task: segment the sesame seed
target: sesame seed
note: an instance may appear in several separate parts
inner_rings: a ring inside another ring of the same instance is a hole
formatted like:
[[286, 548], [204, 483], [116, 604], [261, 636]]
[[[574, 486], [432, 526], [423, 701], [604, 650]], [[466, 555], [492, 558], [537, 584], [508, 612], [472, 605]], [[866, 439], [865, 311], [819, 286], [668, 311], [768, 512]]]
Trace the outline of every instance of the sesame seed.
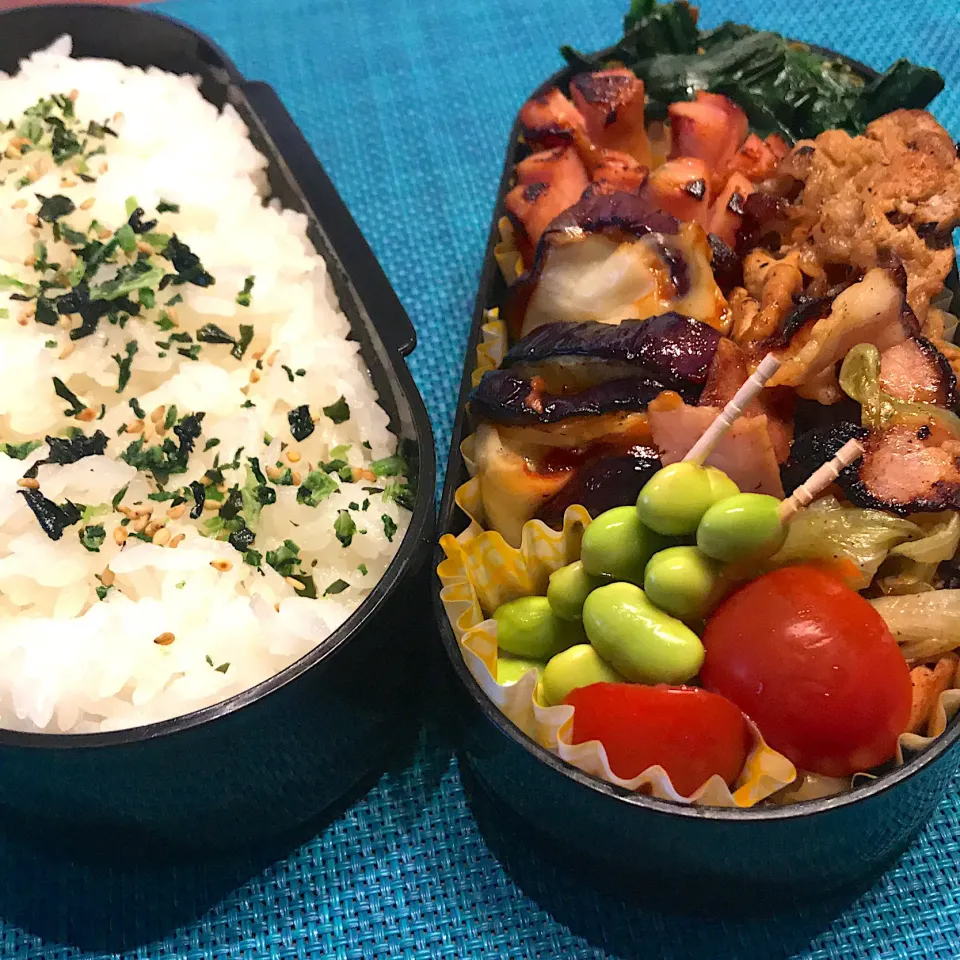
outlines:
[[129, 433], [138, 434], [144, 431], [145, 425], [144, 421], [140, 419], [136, 419], [127, 424], [127, 432]]
[[298, 471], [294, 470], [291, 473], [291, 478], [294, 486], [299, 486], [302, 481], [302, 476]]
[[29, 322], [28, 318], [25, 314], [21, 313], [18, 317], [17, 323], [21, 326], [27, 326]]
[[186, 504], [180, 504], [176, 506], [169, 508], [166, 512], [167, 517], [174, 520], [179, 519], [183, 516], [186, 511]]
[[209, 476], [204, 475], [199, 481], [204, 487], [209, 486], [213, 483]]
[[179, 320], [177, 310], [172, 306], [168, 306], [166, 310], [168, 316], [171, 321], [177, 326]]
[[64, 329], [70, 329], [72, 324], [71, 316], [67, 315], [62, 315], [59, 320], [59, 325]]
[[279, 602], [275, 602], [274, 607], [275, 611], [279, 613], [280, 611], [280, 604]]
[[298, 451], [291, 449], [286, 452], [286, 456], [290, 463], [298, 463], [301, 459], [301, 455]]
[[5, 155], [8, 159], [22, 159], [22, 154], [20, 150], [11, 144], [6, 148]]
[[17, 480], [17, 485], [22, 488], [33, 489], [39, 489], [39, 481], [34, 478], [21, 478]]
[[173, 643], [175, 639], [175, 635], [170, 631], [159, 634], [153, 641], [156, 645], [167, 646]]
[[[98, 412], [95, 408], [87, 407], [76, 415], [76, 419], [82, 422], [91, 422], [98, 416]], [[63, 359], [63, 355], [61, 353], [61, 359]]]
[[108, 163], [105, 161], [99, 165], [99, 173], [104, 174], [109, 170]]
[[285, 582], [299, 592], [303, 592], [306, 588], [306, 584], [303, 583], [297, 580], [292, 577], [285, 577]]
[[265, 472], [268, 478], [272, 480], [278, 479], [281, 475], [281, 470], [275, 466], [270, 465], [266, 468]]
[[127, 540], [127, 530], [121, 526], [117, 526], [113, 532], [113, 538], [116, 544], [121, 545]]
[[68, 95], [69, 99], [73, 102], [77, 100], [79, 96], [79, 91], [76, 89], [72, 89]]
[[98, 238], [102, 240], [108, 239], [111, 235], [111, 230], [103, 228], [98, 231]]
[[91, 209], [94, 205], [95, 201], [95, 197], [89, 197], [80, 204], [80, 209], [85, 211]]
[[216, 512], [220, 510], [221, 504], [217, 502], [210, 500], [206, 500], [203, 507], [204, 511], [211, 512]]
[[277, 358], [279, 351], [275, 350], [269, 357], [267, 360], [267, 366], [272, 367], [274, 363]]
[[130, 522], [129, 531], [136, 533], [143, 533], [148, 523], [148, 518], [144, 516]]
[[[63, 360], [67, 358], [75, 351], [76, 347], [75, 342], [70, 341], [63, 348], [59, 355], [59, 359]], [[96, 410], [93, 415], [96, 416]]]
[[27, 206], [27, 200], [24, 198], [20, 198], [11, 205], [11, 209], [21, 209]]
[[165, 546], [171, 539], [170, 531], [165, 527], [161, 527], [153, 536], [153, 544], [160, 546]]
[[260, 373], [255, 369], [250, 372], [249, 379], [251, 383], [256, 383], [260, 381], [261, 377]]
[[118, 112], [113, 115], [113, 122], [117, 123], [121, 122], [124, 118], [124, 114], [122, 112]]
[[25, 266], [34, 266], [36, 263], [36, 256], [30, 255], [23, 261]]
[[73, 179], [67, 178], [61, 178], [61, 186], [65, 188], [72, 188], [78, 186], [78, 181]]
[[26, 222], [30, 225], [34, 227], [39, 226], [39, 217], [35, 214], [31, 213], [26, 216]]
[[146, 241], [138, 240], [136, 244], [136, 248], [139, 252], [148, 254], [152, 254], [154, 252], [152, 247]]
[[165, 521], [163, 520], [150, 520], [146, 525], [143, 532], [148, 536], [153, 537], [164, 527]]
[[219, 493], [224, 494], [227, 492], [227, 487], [225, 483], [220, 483], [215, 488]]
[[104, 570], [100, 577], [102, 584], [109, 587], [115, 582], [115, 574], [108, 565]]
[[164, 405], [160, 405], [151, 412], [150, 417], [151, 421], [155, 423], [163, 421], [166, 413], [166, 409]]
[[249, 384], [241, 388], [240, 391], [242, 394], [247, 395], [249, 394]]
[[119, 505], [117, 509], [120, 513], [129, 518], [132, 519], [136, 518], [137, 514], [136, 510], [128, 506], [124, 505]]
[[40, 177], [40, 171], [36, 168], [32, 168], [27, 172], [26, 177], [30, 183], [35, 183]]
[[185, 533], [179, 533], [170, 541], [169, 546], [170, 549], [175, 549], [185, 538]]
[[210, 565], [219, 572], [227, 572], [233, 568], [232, 562], [228, 560], [215, 560], [210, 562]]
[[265, 353], [265, 349], [260, 349], [253, 352], [251, 355], [254, 360], [261, 360]]

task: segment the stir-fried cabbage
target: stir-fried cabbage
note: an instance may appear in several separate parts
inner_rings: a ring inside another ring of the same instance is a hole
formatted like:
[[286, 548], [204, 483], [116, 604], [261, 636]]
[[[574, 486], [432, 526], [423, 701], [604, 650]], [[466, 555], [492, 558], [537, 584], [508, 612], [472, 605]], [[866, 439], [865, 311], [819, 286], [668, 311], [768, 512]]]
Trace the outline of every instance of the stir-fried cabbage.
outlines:
[[960, 589], [945, 589], [905, 596], [887, 596], [870, 601], [883, 618], [901, 647], [905, 657], [910, 660], [926, 659], [934, 657], [960, 646]]
[[769, 563], [775, 567], [814, 561], [849, 561], [859, 570], [859, 577], [848, 577], [849, 586], [859, 590], [868, 586], [891, 549], [922, 534], [921, 528], [913, 522], [876, 510], [841, 505], [834, 496], [825, 496], [801, 511], [791, 520], [784, 545]]
[[906, 594], [926, 592], [935, 589], [932, 582], [940, 562], [950, 559], [955, 555], [960, 544], [960, 514], [954, 511], [946, 511], [936, 514], [916, 515], [913, 519], [923, 531], [920, 538], [901, 543], [892, 549], [877, 581], [878, 586], [886, 594]]

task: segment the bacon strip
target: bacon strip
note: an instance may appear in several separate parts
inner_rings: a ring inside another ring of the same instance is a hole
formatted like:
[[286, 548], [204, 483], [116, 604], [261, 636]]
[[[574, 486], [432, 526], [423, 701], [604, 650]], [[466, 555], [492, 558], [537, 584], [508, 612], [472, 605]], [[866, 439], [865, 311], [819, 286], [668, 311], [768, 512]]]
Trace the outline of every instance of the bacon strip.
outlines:
[[[742, 491], [768, 494], [783, 498], [783, 491], [777, 458], [766, 415], [744, 415], [737, 420], [705, 462], [726, 473]], [[665, 392], [649, 404], [648, 411], [650, 430], [664, 466], [681, 460], [720, 413], [717, 407], [693, 407], [684, 403], [676, 393]]]

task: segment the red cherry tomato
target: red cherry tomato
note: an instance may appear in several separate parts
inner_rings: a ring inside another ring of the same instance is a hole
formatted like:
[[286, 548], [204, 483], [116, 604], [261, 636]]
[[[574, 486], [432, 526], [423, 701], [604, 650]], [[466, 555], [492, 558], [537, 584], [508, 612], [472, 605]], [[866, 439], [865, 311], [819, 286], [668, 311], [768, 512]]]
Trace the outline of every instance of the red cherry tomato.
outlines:
[[575, 707], [572, 740], [576, 744], [598, 739], [605, 747], [610, 767], [616, 775], [628, 781], [653, 765], [662, 765], [680, 795], [689, 796], [716, 773], [730, 786], [741, 772], [752, 745], [750, 730], [740, 710], [726, 698], [694, 687], [616, 683], [598, 683], [571, 691], [565, 702]]
[[767, 742], [801, 768], [829, 776], [844, 776], [873, 767], [893, 757], [898, 737], [907, 727], [911, 704], [911, 682], [908, 667], [884, 621], [866, 600], [830, 575], [811, 567], [785, 567], [752, 581], [727, 598], [706, 624], [703, 641], [707, 655], [700, 675], [704, 686], [731, 699], [756, 723]]

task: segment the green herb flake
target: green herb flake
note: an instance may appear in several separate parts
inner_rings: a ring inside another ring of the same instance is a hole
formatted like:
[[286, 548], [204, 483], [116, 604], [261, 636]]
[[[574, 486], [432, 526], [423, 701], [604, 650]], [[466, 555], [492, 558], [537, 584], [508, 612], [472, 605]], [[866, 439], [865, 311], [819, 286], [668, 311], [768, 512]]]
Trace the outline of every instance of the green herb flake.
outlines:
[[44, 222], [51, 223], [74, 212], [76, 208], [72, 200], [62, 195], [55, 195], [48, 198], [36, 193], [37, 199], [42, 202], [36, 216]]
[[341, 579], [337, 579], [327, 586], [323, 594], [324, 597], [337, 595], [343, 592], [349, 587], [349, 583]]
[[112, 509], [115, 513], [127, 492], [128, 488], [128, 485], [126, 485], [118, 491], [112, 499], [111, 504]]
[[86, 404], [81, 401], [64, 383], [59, 377], [52, 377], [56, 395], [70, 404], [70, 408], [64, 411], [64, 415], [69, 415], [74, 416], [86, 409]]
[[41, 442], [36, 440], [30, 440], [19, 444], [9, 443], [3, 443], [2, 447], [7, 456], [17, 460], [24, 460], [32, 452], [41, 446]]
[[408, 467], [406, 461], [398, 453], [391, 456], [374, 461], [370, 464], [370, 468], [376, 477], [407, 476]]
[[255, 568], [259, 568], [262, 563], [262, 554], [255, 550], [249, 549], [243, 553], [243, 562], [248, 565]]
[[251, 306], [252, 296], [251, 296], [255, 281], [255, 276], [248, 276], [245, 280], [243, 290], [237, 294], [236, 299], [237, 304], [246, 307]]
[[207, 440], [203, 449], [204, 453], [208, 451], [219, 445], [221, 441], [219, 438], [212, 438]]
[[297, 501], [311, 507], [315, 507], [333, 493], [340, 490], [335, 481], [324, 470], [314, 470], [307, 474], [297, 492]]
[[103, 525], [89, 525], [80, 529], [78, 533], [80, 541], [86, 550], [90, 552], [98, 552], [105, 539], [105, 529]]
[[128, 404], [135, 416], [139, 419], [145, 419], [146, 414], [139, 402], [137, 398], [129, 398]]
[[116, 354], [112, 355], [112, 359], [118, 364], [119, 370], [117, 393], [122, 393], [129, 381], [131, 375], [133, 358], [139, 350], [137, 341], [130, 341], [126, 344], [125, 351], [125, 355]]
[[125, 253], [130, 254], [136, 250], [137, 242], [137, 237], [131, 226], [126, 222], [116, 231], [115, 235], [121, 248]]
[[254, 332], [254, 326], [240, 323], [239, 327], [240, 333], [240, 337], [231, 351], [231, 355], [238, 360], [242, 360], [243, 357], [253, 338]]
[[334, 524], [335, 535], [340, 542], [343, 548], [349, 547], [357, 530], [356, 524], [347, 510], [340, 510]]
[[158, 203], [156, 207], [157, 212], [162, 214], [167, 212], [174, 213], [180, 213], [180, 205], [161, 199]]
[[397, 531], [398, 527], [394, 520], [387, 514], [383, 514], [381, 518], [383, 525], [384, 533], [389, 542], [393, 543], [393, 538]]
[[367, 576], [369, 571], [366, 564], [362, 563], [358, 565], [358, 570], [362, 576]]
[[324, 414], [336, 424], [340, 424], [350, 419], [350, 411], [349, 406], [344, 397], [342, 396], [334, 403], [322, 408]]

